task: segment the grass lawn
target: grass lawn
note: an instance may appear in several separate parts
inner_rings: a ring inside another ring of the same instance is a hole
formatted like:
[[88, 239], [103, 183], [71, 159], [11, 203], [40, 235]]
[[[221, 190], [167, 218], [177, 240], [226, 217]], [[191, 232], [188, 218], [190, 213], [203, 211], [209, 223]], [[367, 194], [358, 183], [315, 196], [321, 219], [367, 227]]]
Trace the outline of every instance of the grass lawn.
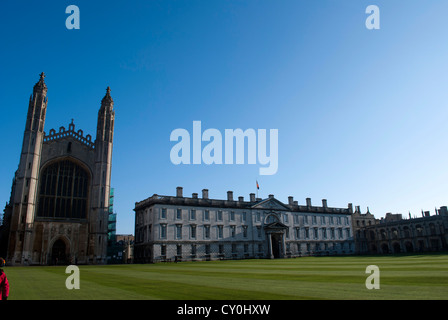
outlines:
[[[69, 274], [65, 274], [65, 267], [4, 267], [10, 283], [10, 300], [57, 299], [77, 300], [138, 299], [227, 300], [231, 299], [246, 300], [335, 299], [448, 299], [448, 254], [435, 254], [431, 255], [390, 256], [308, 257], [292, 259], [220, 261], [122, 265], [80, 266], [80, 290], [68, 290], [64, 285]], [[365, 272], [367, 265], [377, 265], [380, 271], [380, 289], [366, 290], [365, 282], [368, 276]]]

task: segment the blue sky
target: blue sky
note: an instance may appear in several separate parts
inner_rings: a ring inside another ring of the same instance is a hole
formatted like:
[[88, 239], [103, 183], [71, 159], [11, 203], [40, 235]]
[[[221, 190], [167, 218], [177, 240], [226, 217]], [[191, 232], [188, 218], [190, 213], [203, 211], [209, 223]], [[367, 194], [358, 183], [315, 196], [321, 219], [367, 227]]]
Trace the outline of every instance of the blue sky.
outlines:
[[[177, 186], [183, 186], [186, 197], [207, 187], [212, 198], [224, 199], [228, 190], [247, 199], [258, 181], [260, 185], [259, 196], [264, 198], [272, 194], [285, 203], [290, 195], [303, 204], [308, 196], [318, 206], [325, 197], [329, 206], [346, 207], [349, 202], [380, 217], [387, 212], [421, 215], [421, 210], [430, 210], [448, 204], [445, 187], [448, 176], [446, 168], [447, 148], [448, 49], [446, 15], [448, 3], [442, 0], [415, 1], [359, 1], [345, 0], [293, 1], [243, 0], [237, 1], [166, 0], [162, 1], [10, 1], [0, 4], [0, 97], [0, 126], [2, 158], [0, 192], [0, 203], [5, 204], [9, 199], [12, 178], [18, 165], [29, 96], [41, 72], [45, 72], [49, 99], [45, 130], [67, 126], [73, 117], [76, 127], [95, 137], [97, 111], [107, 86], [111, 87], [116, 113], [112, 176], [112, 185], [115, 189], [115, 210], [118, 214], [117, 233], [134, 233], [134, 203], [155, 194], [174, 195]], [[170, 133], [177, 128], [184, 128], [191, 132], [194, 120], [201, 120], [203, 129], [214, 128], [224, 133], [225, 129], [279, 129], [278, 173], [271, 176], [259, 176], [259, 165], [173, 165], [170, 160]], [[381, 30], [367, 30], [365, 8], [372, 3], [380, 8]], [[67, 30], [65, 8], [72, 3], [80, 8], [80, 30]]]

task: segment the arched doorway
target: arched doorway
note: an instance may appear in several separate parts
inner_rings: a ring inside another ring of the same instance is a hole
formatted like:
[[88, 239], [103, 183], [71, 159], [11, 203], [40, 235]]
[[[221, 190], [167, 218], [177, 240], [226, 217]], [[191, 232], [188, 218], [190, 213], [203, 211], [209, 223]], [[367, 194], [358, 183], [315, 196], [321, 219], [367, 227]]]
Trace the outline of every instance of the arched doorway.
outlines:
[[412, 252], [414, 251], [412, 243], [409, 241], [408, 240], [405, 244], [406, 252]]
[[284, 236], [287, 231], [288, 227], [280, 222], [279, 214], [272, 212], [265, 218], [264, 225], [264, 231], [266, 232], [266, 236], [268, 243], [268, 247], [269, 251], [268, 256], [270, 258], [281, 258], [285, 257], [285, 249]]
[[66, 264], [67, 257], [66, 256], [66, 246], [65, 242], [61, 239], [59, 239], [54, 242], [51, 253], [51, 264], [56, 265], [62, 265]]

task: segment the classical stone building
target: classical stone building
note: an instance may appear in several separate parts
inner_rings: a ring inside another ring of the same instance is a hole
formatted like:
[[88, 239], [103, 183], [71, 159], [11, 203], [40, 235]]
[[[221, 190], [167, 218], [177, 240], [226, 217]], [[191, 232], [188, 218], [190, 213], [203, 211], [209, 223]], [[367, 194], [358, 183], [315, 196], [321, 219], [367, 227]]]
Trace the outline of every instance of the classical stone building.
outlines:
[[182, 188], [178, 186], [176, 196], [165, 196], [155, 195], [135, 204], [135, 228], [134, 261], [138, 263], [164, 261], [205, 260], [255, 258], [279, 258], [318, 255], [353, 254], [354, 250], [351, 216], [353, 212], [351, 203], [347, 208], [329, 208], [326, 200], [322, 200], [322, 206], [311, 206], [311, 199], [306, 198], [306, 205], [300, 205], [289, 196], [287, 205], [270, 195], [267, 199], [255, 198], [255, 194], [250, 194], [249, 201], [244, 201], [243, 196], [234, 201], [232, 190], [227, 193], [227, 200], [213, 199], [209, 198], [207, 189], [202, 190], [202, 199], [194, 192], [191, 197], [184, 197]]
[[7, 263], [13, 265], [20, 265], [66, 263], [106, 263], [106, 255], [108, 224], [108, 214], [114, 123], [113, 101], [108, 87], [98, 113], [96, 137], [95, 141], [81, 130], [76, 130], [73, 120], [66, 128], [62, 126], [57, 130], [51, 129], [47, 135], [44, 131], [44, 127], [47, 109], [47, 89], [42, 72], [30, 98], [19, 165], [14, 177], [10, 200], [5, 209], [2, 233], [8, 235], [1, 238], [7, 240]]

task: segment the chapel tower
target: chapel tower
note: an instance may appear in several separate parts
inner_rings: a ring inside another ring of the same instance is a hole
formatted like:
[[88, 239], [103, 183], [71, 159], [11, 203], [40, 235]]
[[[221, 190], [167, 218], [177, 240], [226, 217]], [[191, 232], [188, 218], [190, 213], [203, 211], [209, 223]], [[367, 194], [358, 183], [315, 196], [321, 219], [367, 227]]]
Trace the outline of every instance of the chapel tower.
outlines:
[[107, 247], [107, 241], [109, 205], [112, 155], [115, 112], [113, 109], [113, 100], [110, 94], [110, 87], [107, 87], [105, 95], [101, 102], [101, 106], [98, 112], [97, 127], [97, 133], [95, 143], [95, 169], [96, 174], [93, 181], [92, 221], [90, 233], [91, 235], [91, 246], [99, 248], [101, 255], [106, 255]]
[[41, 72], [39, 81], [34, 86], [32, 95], [30, 97], [19, 165], [18, 169], [15, 174], [13, 185], [14, 190], [10, 231], [10, 236], [8, 250], [10, 253], [14, 252], [16, 260], [21, 261], [30, 254], [32, 238], [32, 229], [36, 208], [36, 198], [42, 147], [44, 136], [44, 128], [47, 104], [47, 87], [44, 80], [45, 74]]

